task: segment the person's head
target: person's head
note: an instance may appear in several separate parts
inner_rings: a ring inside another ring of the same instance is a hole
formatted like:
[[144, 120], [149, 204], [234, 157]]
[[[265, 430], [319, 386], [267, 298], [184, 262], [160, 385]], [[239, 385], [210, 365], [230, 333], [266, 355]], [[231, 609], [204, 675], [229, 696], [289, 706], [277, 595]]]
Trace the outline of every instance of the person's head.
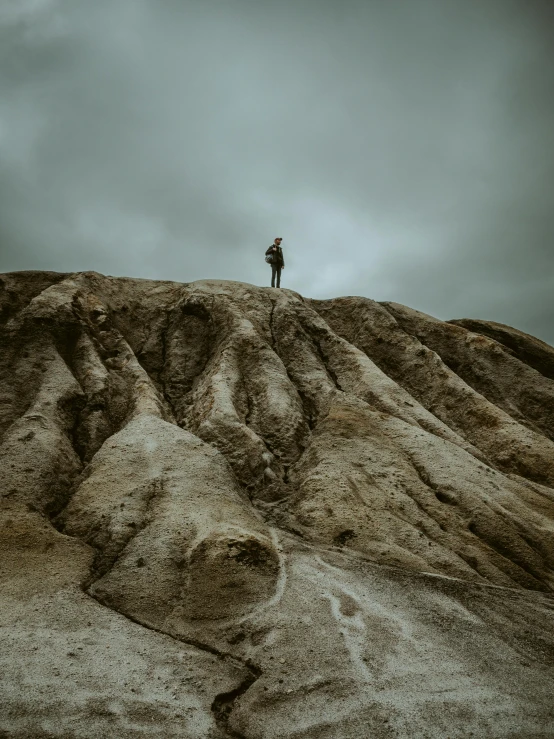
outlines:
[[278, 246], [280, 246], [282, 241], [282, 238], [280, 237], [278, 237], [274, 239], [274, 244]]

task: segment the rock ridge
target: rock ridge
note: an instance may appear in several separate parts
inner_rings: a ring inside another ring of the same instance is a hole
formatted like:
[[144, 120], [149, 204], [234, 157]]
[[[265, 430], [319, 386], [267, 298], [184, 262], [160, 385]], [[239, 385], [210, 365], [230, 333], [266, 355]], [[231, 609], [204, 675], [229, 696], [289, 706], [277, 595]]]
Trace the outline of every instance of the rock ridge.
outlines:
[[[525, 736], [546, 736], [554, 727], [547, 697], [554, 654], [554, 348], [504, 325], [466, 319], [444, 322], [400, 305], [356, 297], [312, 301], [290, 290], [211, 280], [183, 283], [109, 277], [94, 273], [23, 272], [0, 275], [0, 493], [2, 497], [2, 580], [15, 615], [4, 618], [7, 716], [0, 723], [7, 736], [103, 736], [116, 725], [118, 736], [317, 737], [450, 735]], [[53, 646], [38, 645], [28, 663], [39, 675], [23, 708], [16, 653], [44, 632]], [[93, 651], [111, 647], [113, 676], [104, 682]], [[52, 659], [62, 662], [60, 678], [77, 686], [66, 694], [52, 671]], [[132, 642], [148, 652], [140, 664], [128, 657]], [[203, 684], [192, 686], [183, 654]], [[92, 652], [75, 667], [84, 638]], [[510, 704], [515, 707], [517, 732], [506, 733], [513, 722]], [[81, 646], [66, 647], [78, 631]]]

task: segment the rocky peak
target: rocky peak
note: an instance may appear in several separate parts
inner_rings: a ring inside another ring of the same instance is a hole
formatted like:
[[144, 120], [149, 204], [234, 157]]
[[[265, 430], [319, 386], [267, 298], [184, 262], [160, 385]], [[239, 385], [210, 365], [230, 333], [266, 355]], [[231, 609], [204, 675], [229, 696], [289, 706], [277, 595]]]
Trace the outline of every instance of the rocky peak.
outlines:
[[[354, 736], [507, 736], [516, 708], [517, 736], [536, 736], [553, 721], [543, 674], [553, 677], [554, 495], [554, 349], [515, 329], [483, 321], [444, 322], [402, 306], [353, 296], [317, 302], [290, 291], [208, 280], [186, 284], [108, 277], [93, 272], [70, 274], [23, 272], [0, 276], [0, 493], [3, 499], [2, 564], [17, 617], [8, 623], [11, 647], [2, 653], [9, 717], [0, 721], [8, 736], [66, 735], [72, 725], [73, 736], [127, 736], [347, 737]], [[21, 673], [14, 663], [35, 671], [31, 698], [21, 694]], [[18, 650], [36, 640], [37, 650], [19, 661]]]

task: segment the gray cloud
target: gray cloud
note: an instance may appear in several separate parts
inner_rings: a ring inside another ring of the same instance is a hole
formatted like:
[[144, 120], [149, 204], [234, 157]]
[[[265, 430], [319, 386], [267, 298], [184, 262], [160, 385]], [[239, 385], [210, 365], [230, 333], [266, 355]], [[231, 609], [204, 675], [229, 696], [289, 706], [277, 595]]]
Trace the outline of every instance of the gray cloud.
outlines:
[[283, 284], [315, 298], [355, 293], [405, 303], [443, 318], [478, 317], [509, 323], [554, 343], [554, 250], [552, 243], [554, 220], [554, 9], [549, 2], [512, 0], [397, 0], [393, 2], [310, 0], [256, 3], [243, 0], [210, 3], [161, 0], [80, 0], [10, 0], [0, 8], [0, 269], [84, 270], [187, 281], [210, 277], [268, 284], [263, 252], [275, 235], [283, 235], [287, 261]]

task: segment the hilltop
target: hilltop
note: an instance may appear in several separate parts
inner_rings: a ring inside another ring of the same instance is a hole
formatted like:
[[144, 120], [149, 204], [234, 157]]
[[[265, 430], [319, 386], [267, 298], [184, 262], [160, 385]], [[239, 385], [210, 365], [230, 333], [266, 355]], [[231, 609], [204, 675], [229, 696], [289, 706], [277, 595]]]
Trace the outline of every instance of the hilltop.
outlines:
[[554, 348], [502, 324], [472, 320], [441, 321], [401, 305], [356, 297], [312, 301], [290, 290], [211, 280], [183, 284], [80, 273], [23, 272], [0, 275], [0, 431], [2, 684], [0, 734], [12, 737], [242, 737], [248, 739], [447, 736], [538, 737], [554, 732], [551, 698], [554, 670]]

